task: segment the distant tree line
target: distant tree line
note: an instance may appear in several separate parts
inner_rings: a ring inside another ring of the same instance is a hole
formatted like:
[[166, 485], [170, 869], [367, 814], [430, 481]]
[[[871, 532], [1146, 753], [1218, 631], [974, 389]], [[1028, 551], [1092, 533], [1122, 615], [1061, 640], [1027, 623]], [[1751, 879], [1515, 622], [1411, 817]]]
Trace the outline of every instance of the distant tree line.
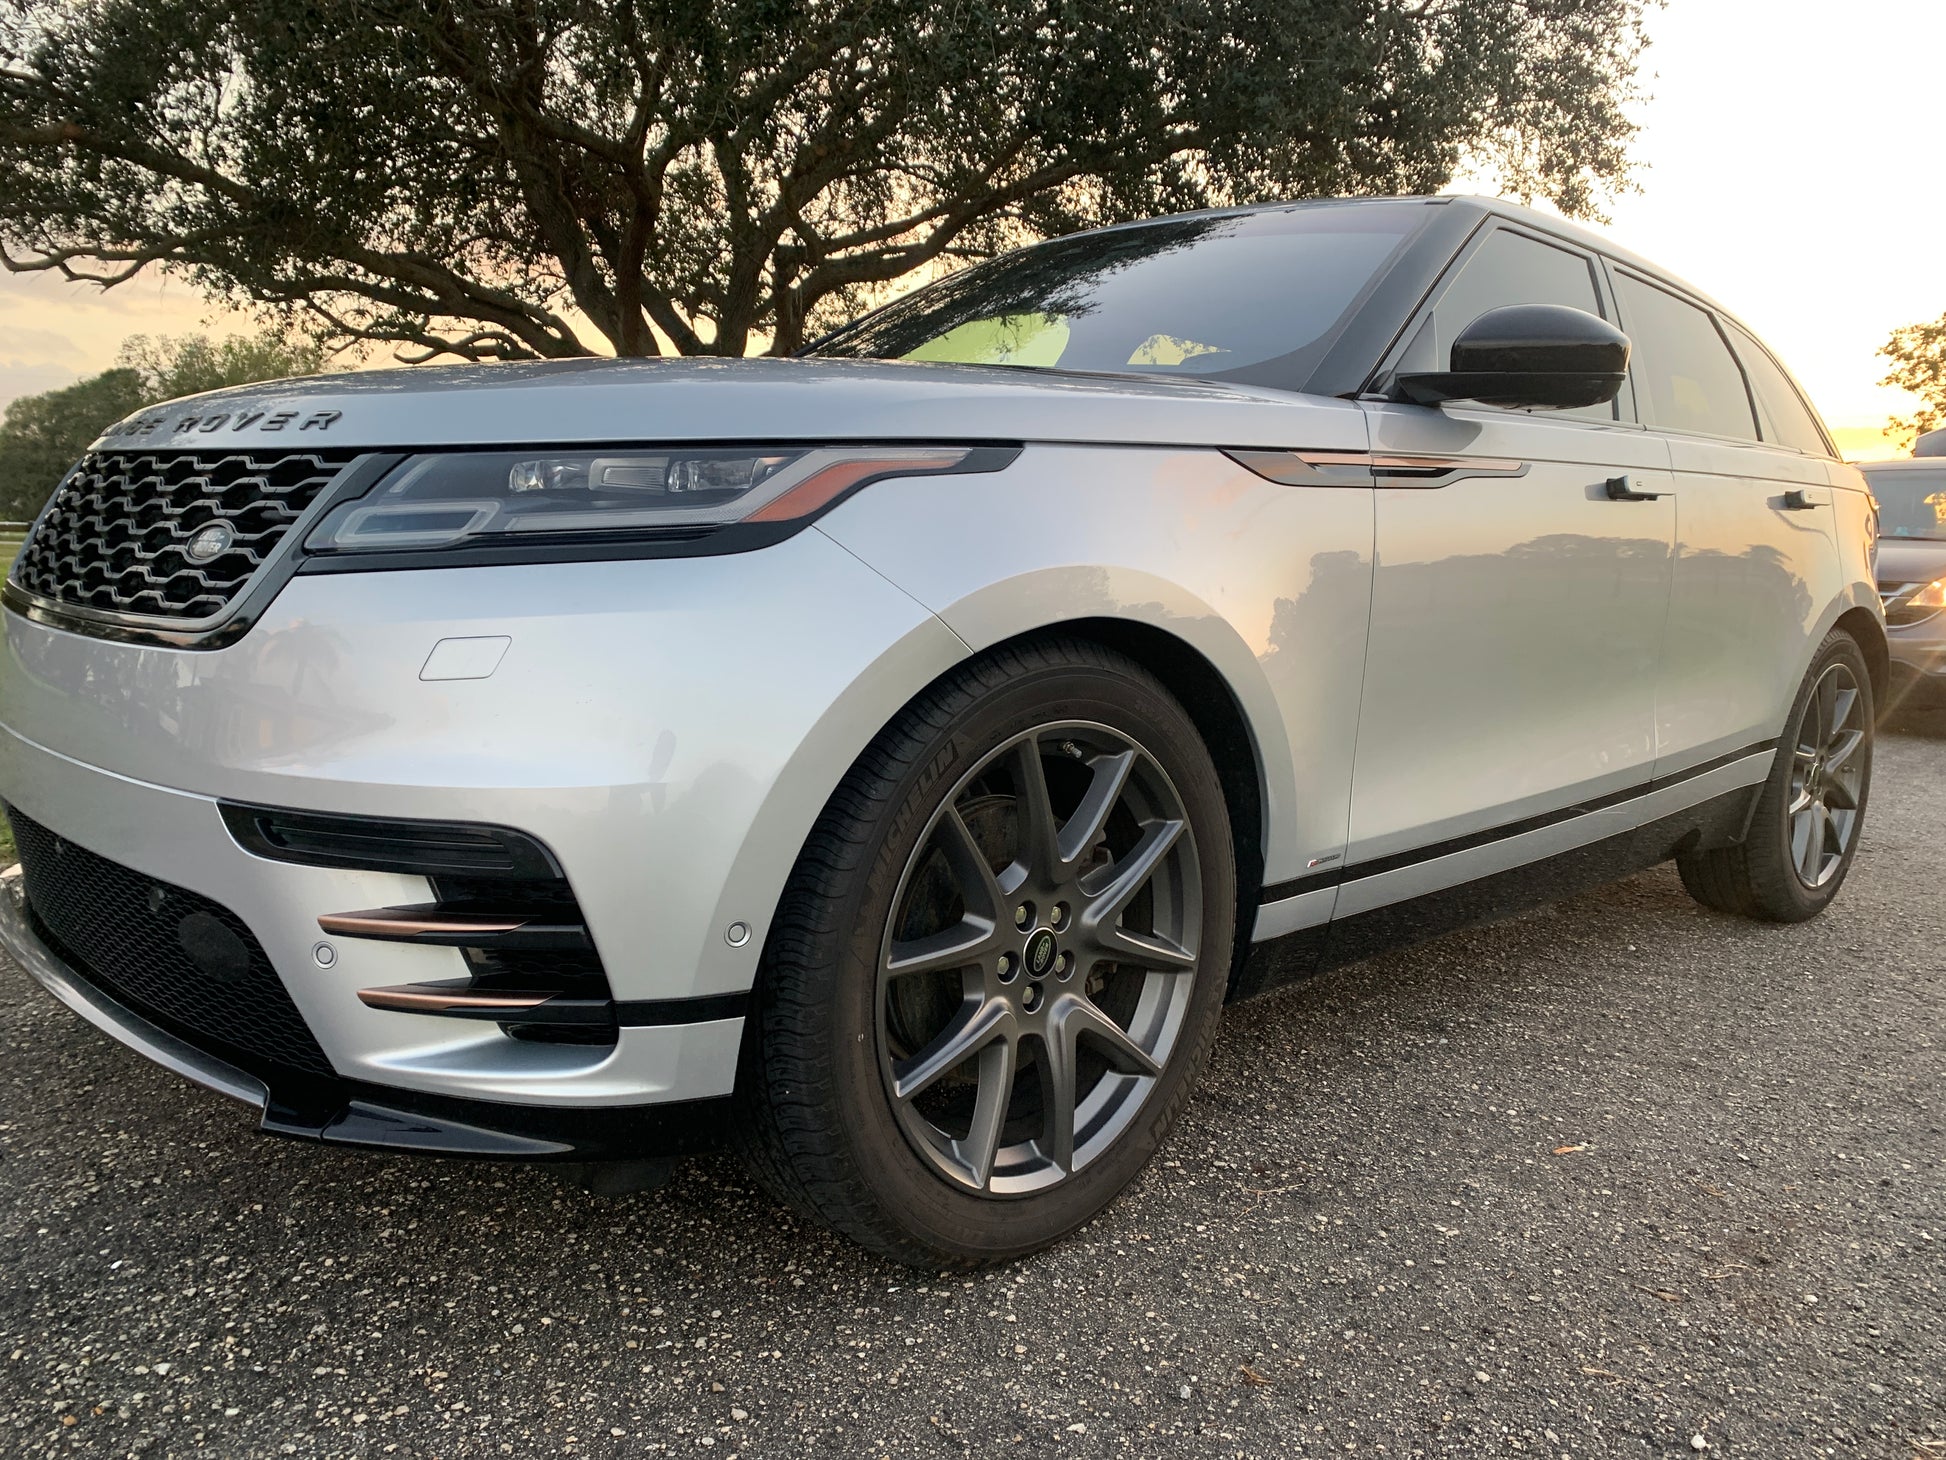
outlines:
[[323, 366], [323, 350], [311, 342], [268, 329], [258, 334], [214, 340], [202, 335], [171, 337], [134, 336], [124, 342], [114, 368], [58, 389], [15, 399], [0, 418], [0, 520], [32, 520], [70, 467], [105, 426], [145, 406], [187, 394], [282, 377], [315, 373]]

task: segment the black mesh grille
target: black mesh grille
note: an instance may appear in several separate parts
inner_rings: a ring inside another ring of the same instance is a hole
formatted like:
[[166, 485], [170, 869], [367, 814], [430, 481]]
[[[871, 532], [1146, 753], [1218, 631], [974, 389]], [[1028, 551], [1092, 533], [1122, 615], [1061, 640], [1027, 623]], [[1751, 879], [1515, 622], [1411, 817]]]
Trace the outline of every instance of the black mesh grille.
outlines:
[[74, 971], [112, 998], [196, 1046], [249, 1068], [278, 1067], [329, 1077], [332, 1069], [249, 928], [228, 909], [188, 890], [157, 881], [60, 838], [20, 812], [8, 806], [21, 861], [28, 905], [41, 934]]
[[[119, 614], [193, 621], [209, 618], [225, 608], [330, 480], [353, 459], [351, 452], [110, 452], [86, 456], [62, 485], [17, 558], [12, 575], [22, 588], [54, 602]], [[192, 543], [213, 526], [228, 530], [203, 539], [215, 553], [201, 563], [188, 556]]]

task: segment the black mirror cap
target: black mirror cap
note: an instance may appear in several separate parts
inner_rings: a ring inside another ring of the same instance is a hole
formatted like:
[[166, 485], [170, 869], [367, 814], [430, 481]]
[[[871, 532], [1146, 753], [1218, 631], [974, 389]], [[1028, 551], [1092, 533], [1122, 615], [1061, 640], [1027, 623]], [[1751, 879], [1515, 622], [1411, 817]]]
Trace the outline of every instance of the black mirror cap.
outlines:
[[1398, 387], [1406, 399], [1426, 405], [1451, 400], [1473, 400], [1493, 406], [1575, 408], [1612, 402], [1625, 380], [1631, 347], [1627, 336], [1609, 322], [1584, 311], [1557, 305], [1514, 305], [1487, 311], [1466, 327], [1452, 344], [1450, 372], [1399, 376]]

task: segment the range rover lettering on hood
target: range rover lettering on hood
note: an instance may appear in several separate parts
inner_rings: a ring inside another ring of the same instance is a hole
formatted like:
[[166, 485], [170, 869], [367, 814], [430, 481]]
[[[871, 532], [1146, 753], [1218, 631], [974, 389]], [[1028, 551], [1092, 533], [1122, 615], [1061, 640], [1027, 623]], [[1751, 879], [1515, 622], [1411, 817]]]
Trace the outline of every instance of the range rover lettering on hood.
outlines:
[[103, 433], [103, 439], [113, 441], [148, 438], [170, 438], [187, 434], [208, 434], [224, 431], [230, 432], [329, 431], [341, 418], [342, 413], [336, 410], [301, 411], [281, 409], [276, 411], [251, 410], [189, 414], [173, 420], [167, 413], [143, 415], [129, 418]]

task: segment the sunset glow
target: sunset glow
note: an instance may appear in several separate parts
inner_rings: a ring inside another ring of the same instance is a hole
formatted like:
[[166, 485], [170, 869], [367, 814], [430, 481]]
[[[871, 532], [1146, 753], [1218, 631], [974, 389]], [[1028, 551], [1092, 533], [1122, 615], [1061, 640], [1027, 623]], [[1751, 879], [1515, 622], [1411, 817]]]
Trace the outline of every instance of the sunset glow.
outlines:
[[[1654, 43], [1645, 61], [1637, 190], [1612, 202], [1605, 231], [1618, 242], [1676, 272], [1744, 317], [1798, 374], [1850, 457], [1899, 455], [1885, 423], [1912, 406], [1902, 393], [1878, 386], [1886, 366], [1875, 352], [1895, 327], [1946, 312], [1946, 273], [1938, 240], [1946, 236], [1946, 198], [1939, 187], [1935, 83], [1921, 68], [1946, 52], [1946, 6], [1935, 0], [1854, 0], [1841, 15], [1806, 0], [1672, 0], [1649, 20]], [[200, 298], [185, 284], [150, 276], [106, 293], [49, 276], [0, 276], [0, 401], [65, 384], [110, 365], [125, 336], [208, 329], [221, 335], [250, 327], [249, 319]]]

